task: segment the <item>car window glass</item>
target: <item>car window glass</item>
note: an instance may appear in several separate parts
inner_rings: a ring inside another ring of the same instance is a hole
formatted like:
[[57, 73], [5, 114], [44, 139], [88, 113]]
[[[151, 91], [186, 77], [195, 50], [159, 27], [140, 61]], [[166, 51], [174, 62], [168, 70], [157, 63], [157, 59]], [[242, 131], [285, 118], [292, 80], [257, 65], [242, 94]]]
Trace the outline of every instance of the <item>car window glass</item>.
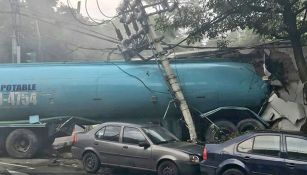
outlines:
[[145, 142], [146, 140], [144, 136], [139, 130], [135, 128], [126, 127], [124, 128], [123, 137], [123, 142], [125, 143], [134, 144], [138, 144], [142, 142]]
[[256, 136], [254, 140], [253, 153], [258, 154], [273, 156], [279, 156], [280, 150], [280, 136]]
[[246, 153], [250, 153], [252, 150], [253, 145], [253, 141], [254, 139], [252, 138], [250, 139], [249, 139], [239, 144], [237, 150], [240, 152]]
[[171, 142], [175, 142], [179, 139], [174, 136], [167, 130], [162, 127], [158, 126], [154, 126], [152, 127], [146, 127], [142, 128], [142, 129], [149, 138], [154, 144], [163, 144]]
[[105, 129], [105, 131], [102, 138], [103, 140], [114, 141], [119, 141], [120, 134], [121, 128], [120, 126], [107, 126]]
[[97, 139], [103, 139], [103, 136], [105, 131], [105, 127], [104, 127], [97, 132], [96, 133], [95, 135]]
[[302, 139], [298, 138], [290, 137], [286, 137], [286, 141], [288, 156], [288, 158], [293, 159], [307, 161], [307, 140]]

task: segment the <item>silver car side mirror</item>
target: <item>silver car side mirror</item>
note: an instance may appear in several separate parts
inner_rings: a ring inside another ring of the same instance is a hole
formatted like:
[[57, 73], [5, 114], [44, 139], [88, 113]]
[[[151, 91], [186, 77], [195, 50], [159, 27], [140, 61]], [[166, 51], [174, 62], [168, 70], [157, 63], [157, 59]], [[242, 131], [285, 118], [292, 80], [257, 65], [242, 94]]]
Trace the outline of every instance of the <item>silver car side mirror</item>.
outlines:
[[146, 142], [140, 142], [139, 145], [140, 147], [144, 147], [144, 149], [146, 149], [150, 147], [150, 144]]

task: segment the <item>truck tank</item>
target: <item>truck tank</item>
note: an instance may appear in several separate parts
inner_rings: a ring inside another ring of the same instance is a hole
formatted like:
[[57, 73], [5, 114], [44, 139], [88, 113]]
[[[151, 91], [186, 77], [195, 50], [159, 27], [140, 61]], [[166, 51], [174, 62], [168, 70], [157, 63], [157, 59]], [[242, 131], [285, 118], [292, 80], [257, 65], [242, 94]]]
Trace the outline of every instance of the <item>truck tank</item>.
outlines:
[[[83, 118], [104, 121], [114, 121], [118, 120], [122, 121], [160, 119], [162, 118], [169, 103], [172, 99], [162, 74], [159, 68], [155, 62], [143, 63], [131, 63], [121, 62], [107, 63], [65, 63], [5, 65], [0, 65], [0, 121], [11, 121], [28, 120], [29, 116], [34, 115], [38, 115], [42, 118], [52, 118], [58, 116], [75, 116]], [[188, 103], [193, 109], [197, 109], [202, 112], [206, 112], [222, 106], [238, 106], [250, 108], [255, 110], [259, 108], [269, 92], [266, 84], [256, 73], [252, 65], [242, 63], [224, 62], [196, 61], [176, 61], [172, 66], [181, 85]], [[179, 114], [173, 105], [171, 105], [167, 115], [169, 117]]]
[[[173, 98], [169, 92], [167, 84], [161, 71], [155, 62], [134, 62], [130, 63], [122, 62], [106, 62], [104, 63], [57, 63], [6, 65], [0, 65], [0, 152], [5, 150], [11, 157], [20, 158], [33, 158], [40, 150], [50, 147], [56, 137], [72, 135], [75, 124], [83, 125], [108, 121], [145, 122], [159, 121], [175, 134], [183, 139], [186, 133], [184, 125], [180, 120], [182, 115], [172, 102]], [[242, 130], [251, 126], [255, 128], [264, 126], [260, 117], [251, 110], [258, 111], [269, 92], [268, 87], [256, 73], [252, 65], [242, 63], [201, 61], [176, 61], [171, 64], [192, 112], [197, 111], [204, 114], [199, 117], [193, 116], [198, 136], [207, 142], [215, 141], [227, 134]], [[216, 126], [223, 132], [215, 132]]]

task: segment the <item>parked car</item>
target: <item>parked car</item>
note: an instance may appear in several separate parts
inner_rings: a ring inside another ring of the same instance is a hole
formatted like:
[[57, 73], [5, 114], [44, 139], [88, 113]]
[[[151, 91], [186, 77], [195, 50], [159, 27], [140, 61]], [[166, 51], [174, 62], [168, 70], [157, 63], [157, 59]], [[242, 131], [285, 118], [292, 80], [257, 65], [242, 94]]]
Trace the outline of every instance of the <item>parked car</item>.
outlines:
[[73, 157], [82, 160], [86, 172], [93, 173], [97, 172], [101, 166], [108, 166], [129, 168], [152, 171], [156, 172], [160, 175], [194, 175], [200, 172], [199, 163], [202, 157], [202, 153], [204, 146], [181, 141], [172, 134], [169, 131], [158, 125], [148, 124], [141, 125], [137, 124], [119, 123], [112, 122], [99, 125], [87, 133], [77, 135], [74, 139], [74, 144], [72, 148]]
[[261, 174], [266, 175], [300, 175], [307, 174], [307, 137], [301, 133], [272, 131], [255, 131], [238, 137], [221, 144], [207, 144], [203, 152], [203, 159], [200, 166], [202, 175], [259, 175]]

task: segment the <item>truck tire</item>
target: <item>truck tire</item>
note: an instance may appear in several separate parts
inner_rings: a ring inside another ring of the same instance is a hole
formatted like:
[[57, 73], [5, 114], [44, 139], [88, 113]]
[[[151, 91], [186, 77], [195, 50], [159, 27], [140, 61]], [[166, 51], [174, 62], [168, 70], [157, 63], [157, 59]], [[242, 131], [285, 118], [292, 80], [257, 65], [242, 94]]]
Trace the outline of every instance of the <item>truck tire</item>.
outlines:
[[236, 133], [237, 131], [237, 129], [235, 125], [231, 122], [223, 120], [219, 120], [221, 121], [214, 122], [214, 124], [211, 124], [207, 130], [205, 135], [205, 139], [207, 143], [217, 143], [222, 142], [228, 140], [231, 135]]
[[28, 129], [16, 129], [9, 134], [6, 140], [5, 147], [6, 145], [6, 150], [9, 155], [10, 156], [16, 158], [32, 158], [37, 152], [39, 148], [39, 141], [37, 135], [32, 131]]
[[42, 139], [43, 144], [43, 148], [48, 148], [52, 147], [53, 144], [55, 140], [55, 137], [50, 137], [48, 138]]
[[0, 154], [1, 156], [4, 152], [5, 154], [5, 139], [3, 135], [1, 133], [0, 135]]
[[260, 130], [265, 129], [265, 126], [260, 122], [254, 119], [245, 119], [241, 121], [237, 124], [238, 131], [241, 133], [244, 133], [248, 131], [256, 130]]

